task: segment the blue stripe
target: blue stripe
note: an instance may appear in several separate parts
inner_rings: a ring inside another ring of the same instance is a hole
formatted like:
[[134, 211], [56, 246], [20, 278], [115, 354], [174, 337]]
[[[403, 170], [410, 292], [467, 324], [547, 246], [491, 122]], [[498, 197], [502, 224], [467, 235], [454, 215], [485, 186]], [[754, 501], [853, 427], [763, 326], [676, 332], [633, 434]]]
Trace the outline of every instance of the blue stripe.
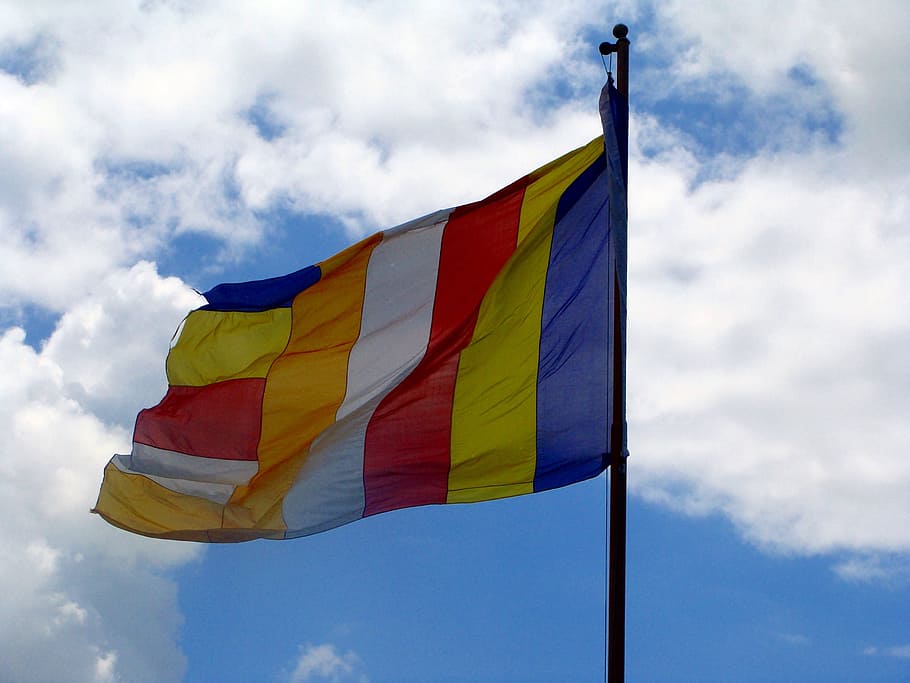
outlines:
[[543, 302], [537, 401], [537, 460], [534, 491], [550, 489], [595, 476], [603, 470], [602, 456], [607, 446], [607, 391], [608, 241], [609, 235], [608, 178], [605, 160], [602, 156], [563, 193], [557, 211]]
[[284, 276], [248, 282], [219, 284], [203, 294], [209, 303], [200, 310], [237, 311], [253, 312], [282, 307], [290, 307], [295, 296], [321, 279], [321, 269], [317, 264]]

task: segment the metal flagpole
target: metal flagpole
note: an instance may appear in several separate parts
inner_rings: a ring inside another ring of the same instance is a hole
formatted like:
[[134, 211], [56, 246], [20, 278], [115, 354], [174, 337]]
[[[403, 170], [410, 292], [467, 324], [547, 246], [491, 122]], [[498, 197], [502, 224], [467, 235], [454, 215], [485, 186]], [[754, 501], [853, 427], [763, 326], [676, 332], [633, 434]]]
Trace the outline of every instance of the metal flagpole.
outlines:
[[[608, 683], [624, 683], [625, 621], [626, 517], [627, 462], [625, 408], [625, 331], [620, 299], [618, 294], [614, 299], [613, 409], [609, 459], [609, 517], [608, 540], [607, 636], [606, 671]], [[628, 27], [618, 23], [612, 30], [617, 43], [602, 43], [599, 48], [602, 55], [617, 53], [617, 71], [616, 88], [619, 94], [628, 101], [628, 68], [629, 52]], [[614, 273], [614, 286], [619, 293], [618, 275]]]

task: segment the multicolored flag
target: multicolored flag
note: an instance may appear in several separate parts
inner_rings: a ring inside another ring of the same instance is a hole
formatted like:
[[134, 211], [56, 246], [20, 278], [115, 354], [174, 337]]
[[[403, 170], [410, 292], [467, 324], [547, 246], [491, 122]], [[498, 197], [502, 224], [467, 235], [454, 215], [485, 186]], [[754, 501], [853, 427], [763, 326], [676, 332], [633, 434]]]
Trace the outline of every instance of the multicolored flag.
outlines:
[[217, 286], [205, 294], [208, 304], [188, 314], [167, 357], [168, 392], [159, 404], [137, 415], [131, 455], [115, 455], [106, 468], [95, 512], [117, 527], [153, 537], [218, 542], [297, 537], [326, 530], [377, 513], [412, 506], [480, 501], [551, 489], [596, 476], [605, 469], [611, 428], [614, 304], [625, 300], [625, 186], [616, 125], [625, 125], [616, 91], [608, 84], [600, 101], [605, 135], [531, 173], [482, 201], [435, 213], [372, 236], [321, 263], [283, 277]]

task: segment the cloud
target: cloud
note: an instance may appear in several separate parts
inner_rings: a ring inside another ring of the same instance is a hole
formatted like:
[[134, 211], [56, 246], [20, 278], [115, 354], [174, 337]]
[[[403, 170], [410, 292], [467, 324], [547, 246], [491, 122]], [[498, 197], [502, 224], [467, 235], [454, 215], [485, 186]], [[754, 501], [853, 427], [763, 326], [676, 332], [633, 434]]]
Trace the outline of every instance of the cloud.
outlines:
[[167, 348], [169, 328], [174, 329], [195, 294], [175, 278], [161, 279], [150, 264], [142, 263], [129, 270], [109, 274], [82, 303], [64, 316], [40, 352], [25, 343], [24, 331], [14, 327], [0, 334], [0, 363], [6, 370], [0, 378], [0, 426], [5, 436], [0, 448], [0, 513], [5, 521], [0, 539], [0, 551], [6, 559], [0, 566], [0, 580], [16, 589], [5, 591], [0, 601], [0, 678], [30, 683], [41, 681], [179, 681], [185, 668], [184, 658], [175, 645], [179, 618], [175, 584], [162, 572], [199, 556], [197, 546], [155, 542], [118, 531], [88, 513], [95, 500], [104, 463], [114, 453], [129, 448], [129, 422], [121, 418], [160, 398], [162, 350]]
[[877, 646], [869, 646], [863, 650], [863, 654], [869, 656], [880, 656], [891, 657], [901, 659], [910, 659], [910, 644], [905, 645], [883, 647]]
[[777, 636], [780, 640], [790, 645], [800, 647], [809, 645], [811, 641], [808, 637], [802, 634], [786, 633], [778, 633]]
[[290, 683], [304, 683], [308, 681], [325, 681], [333, 683], [342, 683], [346, 681], [355, 681], [359, 683], [368, 683], [368, 679], [362, 671], [363, 666], [358, 656], [350, 651], [341, 655], [332, 644], [310, 645], [301, 646], [300, 654], [290, 678]]
[[[163, 370], [169, 329], [173, 332], [186, 312], [203, 304], [205, 300], [176, 278], [162, 278], [157, 275], [154, 264], [142, 261], [128, 270], [111, 273], [98, 284], [93, 295], [73, 306], [61, 317], [54, 333], [44, 346], [42, 356], [65, 369], [65, 390], [68, 395], [107, 423], [131, 424], [141, 404], [123, 400], [126, 386], [131, 395], [146, 397], [145, 401], [161, 398], [167, 388]], [[150, 330], [149, 321], [161, 318], [163, 323]]]
[[214, 236], [231, 252], [254, 245], [268, 228], [259, 218], [274, 208], [338, 216], [358, 235], [447, 204], [477, 199], [478, 187], [491, 191], [597, 132], [596, 112], [571, 102], [541, 112], [528, 102], [554, 102], [556, 89], [594, 88], [578, 71], [576, 38], [594, 10], [583, 3], [540, 4], [531, 11], [522, 3], [460, 3], [457, 9], [439, 5], [336, 3], [329, 5], [290, 3], [145, 3], [111, 6], [99, 1], [95, 10], [72, 11], [40, 2], [8, 8], [0, 35], [0, 171], [6, 180], [0, 187], [0, 296], [7, 304], [34, 303], [61, 312], [106, 272], [155, 255], [176, 235], [191, 232]]
[[857, 582], [876, 582], [882, 584], [906, 585], [910, 577], [910, 564], [906, 562], [906, 557], [899, 554], [890, 555], [883, 553], [876, 554], [857, 554], [836, 563], [834, 567], [835, 572], [842, 580]]
[[[885, 102], [907, 77], [890, 69], [865, 71], [862, 85], [843, 78], [865, 67], [863, 50], [847, 44], [856, 25], [850, 12], [838, 10], [823, 20], [802, 7], [783, 28], [740, 10], [674, 4], [661, 19], [690, 50], [680, 62], [681, 78], [719, 93], [735, 79], [748, 97], [766, 100], [785, 95], [801, 106], [796, 82], [781, 76], [802, 65], [814, 75], [811, 97], [827, 97], [846, 122], [843, 137], [815, 137], [811, 129], [783, 146], [769, 142], [726, 164], [691, 147], [689, 132], [665, 126], [660, 116], [634, 120], [630, 194], [630, 429], [632, 490], [648, 499], [697, 515], [721, 511], [754, 543], [777, 552], [857, 554], [839, 565], [840, 574], [867, 557], [894, 556], [905, 566], [910, 548], [910, 467], [907, 463], [910, 362], [903, 350], [910, 342], [910, 327], [900, 305], [910, 290], [908, 164], [882, 164], [870, 172], [871, 144], [895, 147], [891, 158], [905, 158], [908, 119], [869, 118], [869, 109], [847, 98]], [[764, 124], [789, 130], [785, 111]], [[886, 26], [881, 38], [899, 50], [895, 32]], [[893, 3], [884, 14], [896, 22], [904, 6]], [[832, 40], [809, 40], [816, 30]]]
[[674, 482], [687, 481], [685, 505], [725, 511], [753, 539], [767, 546], [822, 552], [845, 549], [910, 550], [910, 470], [903, 455], [910, 442], [910, 432], [902, 418], [910, 408], [905, 391], [910, 365], [901, 350], [910, 340], [910, 326], [894, 305], [910, 285], [908, 262], [893, 255], [907, 251], [907, 238], [899, 227], [907, 219], [898, 181], [889, 188], [829, 172], [840, 153], [835, 150], [809, 158], [752, 159], [734, 179], [692, 186], [690, 170], [676, 161], [638, 163], [631, 170], [641, 189], [632, 192], [630, 336], [630, 408], [639, 482], [645, 496], [681, 499], [671, 493]]

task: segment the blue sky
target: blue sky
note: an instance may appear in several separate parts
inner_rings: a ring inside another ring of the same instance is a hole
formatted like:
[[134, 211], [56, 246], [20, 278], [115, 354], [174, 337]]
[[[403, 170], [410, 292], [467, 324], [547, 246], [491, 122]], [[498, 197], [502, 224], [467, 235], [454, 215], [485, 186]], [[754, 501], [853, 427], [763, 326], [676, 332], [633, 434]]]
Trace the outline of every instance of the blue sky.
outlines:
[[605, 478], [517, 500], [392, 512], [302, 540], [208, 547], [129, 536], [89, 514], [108, 457], [128, 449], [134, 414], [164, 395], [167, 342], [184, 314], [216, 283], [283, 274], [320, 260], [364, 235], [439, 208], [476, 200], [598, 134], [597, 95], [605, 75], [596, 48], [618, 20], [631, 26], [629, 405], [630, 439], [627, 678], [628, 682], [908, 681], [910, 671], [910, 324], [910, 205], [909, 11], [904, 3], [662, 2], [413, 3], [55, 2], [0, 0], [0, 359], [5, 370], [0, 380], [0, 579], [0, 682], [215, 681], [319, 682], [602, 681]]

